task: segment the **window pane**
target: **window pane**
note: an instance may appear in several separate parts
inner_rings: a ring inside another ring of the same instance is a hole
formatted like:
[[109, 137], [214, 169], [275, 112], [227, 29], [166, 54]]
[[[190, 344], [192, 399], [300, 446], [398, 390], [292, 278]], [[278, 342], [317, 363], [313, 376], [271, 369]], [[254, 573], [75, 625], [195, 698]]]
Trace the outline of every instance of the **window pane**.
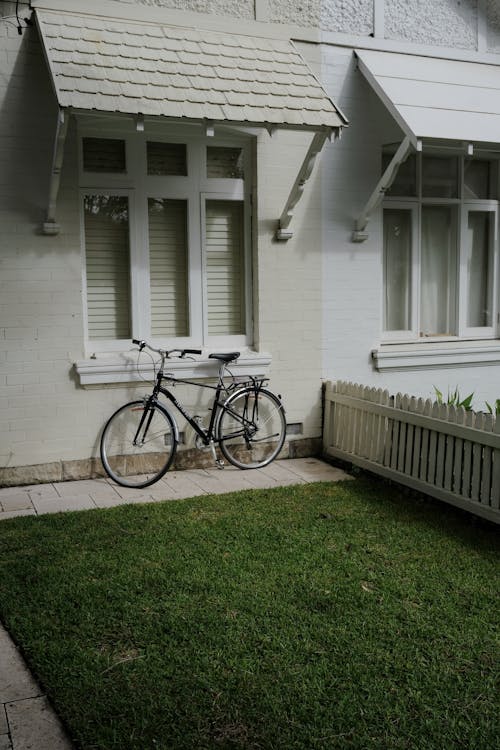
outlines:
[[474, 160], [466, 160], [464, 167], [464, 185], [466, 198], [481, 199], [486, 199], [494, 197], [490, 193], [490, 164], [488, 161]]
[[93, 138], [83, 138], [83, 167], [85, 171], [93, 172], [122, 173], [126, 171], [126, 160], [125, 141], [117, 139]]
[[179, 200], [148, 199], [149, 230], [151, 313], [151, 330], [153, 336], [187, 336], [189, 331], [188, 310], [187, 275], [188, 254], [187, 249], [187, 201]]
[[422, 193], [423, 197], [439, 197], [454, 198], [458, 197], [458, 159], [455, 157], [424, 157], [422, 160]]
[[148, 175], [187, 176], [187, 168], [186, 145], [174, 143], [152, 142], [147, 141], [147, 171]]
[[[417, 193], [416, 186], [416, 160], [415, 155], [410, 155], [400, 166], [393, 183], [390, 188], [386, 191], [386, 195], [405, 197], [415, 197]], [[392, 158], [393, 154], [384, 154], [382, 166], [384, 172]]]
[[411, 241], [412, 236], [411, 225], [411, 211], [404, 209], [386, 209], [384, 215], [384, 330], [389, 331], [411, 330], [411, 256], [412, 252]]
[[208, 332], [210, 336], [245, 334], [244, 237], [244, 207], [242, 201], [206, 200], [206, 225], [205, 229], [206, 247], [208, 322]]
[[106, 195], [89, 195], [84, 197], [84, 221], [87, 287], [88, 333], [90, 339], [121, 339], [130, 338], [129, 218], [127, 197]]
[[225, 178], [244, 179], [243, 164], [243, 150], [240, 148], [218, 147], [207, 147], [207, 177], [212, 178]]
[[468, 229], [466, 239], [468, 292], [467, 325], [471, 327], [492, 326], [492, 309], [493, 275], [491, 271], [490, 235], [491, 229], [491, 220], [494, 215], [485, 211], [470, 211], [468, 218]]
[[421, 271], [421, 293], [420, 316], [421, 336], [454, 335], [454, 314], [456, 279], [456, 235], [453, 210], [447, 207], [422, 207]]

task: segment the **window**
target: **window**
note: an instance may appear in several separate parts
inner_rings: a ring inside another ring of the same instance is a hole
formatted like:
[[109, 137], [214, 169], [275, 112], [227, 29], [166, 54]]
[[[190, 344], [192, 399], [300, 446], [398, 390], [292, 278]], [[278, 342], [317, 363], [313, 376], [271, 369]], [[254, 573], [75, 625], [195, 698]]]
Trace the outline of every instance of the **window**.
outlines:
[[[496, 162], [459, 156], [417, 154], [409, 157], [401, 167], [385, 197], [383, 247], [384, 298], [383, 311], [384, 337], [388, 340], [406, 340], [442, 338], [494, 338], [497, 334], [499, 285], [498, 280], [498, 170]], [[384, 162], [390, 160], [390, 155], [384, 155]]]
[[155, 131], [151, 137], [142, 133], [127, 133], [121, 138], [96, 136], [87, 133], [81, 138], [80, 169], [87, 333], [90, 348], [97, 351], [120, 350], [132, 337], [150, 339], [165, 347], [202, 346], [244, 346], [251, 343], [250, 180], [250, 141], [246, 139], [222, 141], [216, 138], [166, 136]]

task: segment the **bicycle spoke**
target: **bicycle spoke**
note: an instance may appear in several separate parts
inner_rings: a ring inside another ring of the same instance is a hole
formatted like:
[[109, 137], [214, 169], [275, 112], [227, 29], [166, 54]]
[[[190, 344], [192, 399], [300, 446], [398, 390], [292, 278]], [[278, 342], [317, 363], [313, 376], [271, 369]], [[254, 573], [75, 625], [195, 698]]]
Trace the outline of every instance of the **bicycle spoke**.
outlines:
[[104, 467], [111, 478], [119, 484], [129, 487], [145, 487], [158, 480], [168, 469], [173, 459], [177, 445], [173, 421], [167, 411], [157, 406], [145, 407], [143, 402], [133, 402], [120, 408], [110, 419], [104, 429], [101, 441], [101, 457]]
[[234, 394], [224, 406], [219, 424], [218, 438], [223, 455], [232, 463], [240, 468], [255, 468], [266, 465], [276, 458], [283, 445], [286, 427], [284, 411], [278, 399], [271, 393], [262, 388], [257, 391], [252, 389]]

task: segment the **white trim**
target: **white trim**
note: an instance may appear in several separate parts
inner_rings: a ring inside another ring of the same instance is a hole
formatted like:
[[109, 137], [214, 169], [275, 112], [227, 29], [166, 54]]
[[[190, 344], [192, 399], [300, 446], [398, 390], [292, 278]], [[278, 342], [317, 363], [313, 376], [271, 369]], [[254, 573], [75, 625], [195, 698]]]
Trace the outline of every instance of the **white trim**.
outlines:
[[[154, 365], [144, 357], [142, 362], [138, 362], [137, 350], [135, 350], [114, 355], [108, 354], [93, 358], [80, 360], [73, 364], [81, 386], [89, 386], [128, 383], [151, 383], [155, 376]], [[183, 378], [204, 379], [217, 377], [219, 364], [217, 360], [209, 359], [207, 351], [199, 360], [168, 360], [165, 371], [174, 373], [176, 377]], [[242, 353], [237, 362], [229, 367], [230, 371], [237, 377], [260, 376], [268, 376], [272, 359], [271, 355], [265, 352], [256, 352], [248, 350]]]
[[46, 219], [42, 226], [42, 232], [46, 235], [55, 235], [59, 233], [60, 228], [56, 221], [57, 207], [57, 202], [60, 184], [61, 172], [63, 163], [65, 143], [69, 124], [69, 114], [65, 109], [59, 108], [54, 146], [50, 182], [48, 206], [46, 215]]
[[[453, 239], [456, 247], [455, 260], [449, 276], [454, 285], [454, 301], [450, 298], [447, 306], [453, 319], [449, 329], [451, 334], [445, 338], [452, 341], [471, 339], [486, 340], [498, 336], [499, 324], [498, 316], [499, 312], [498, 293], [500, 286], [500, 270], [498, 238], [498, 223], [499, 201], [490, 199], [478, 199], [464, 198], [464, 161], [468, 158], [464, 153], [454, 154], [459, 165], [457, 198], [422, 197], [422, 161], [426, 155], [417, 155], [416, 168], [416, 197], [399, 197], [387, 196], [383, 203], [383, 209], [418, 207], [418, 214], [412, 213], [417, 230], [413, 235], [412, 289], [412, 332], [384, 331], [382, 335], [383, 342], [388, 344], [399, 341], [418, 344], [422, 339], [419, 335], [420, 330], [421, 290], [421, 245], [422, 209], [427, 207], [446, 206], [455, 213], [452, 229], [456, 235]], [[465, 256], [464, 232], [468, 213], [475, 210], [488, 211], [496, 215], [494, 238], [492, 238], [493, 298], [492, 326], [481, 328], [467, 328], [466, 323], [467, 287], [467, 266]], [[424, 337], [427, 342], [431, 340], [442, 342], [445, 337]], [[453, 291], [450, 285], [443, 291], [448, 295]], [[448, 153], [441, 154], [437, 153], [432, 155], [447, 157]], [[489, 164], [494, 164], [495, 160], [491, 159]]]
[[[132, 267], [132, 259], [133, 247], [136, 242], [137, 230], [135, 218], [136, 200], [136, 192], [130, 188], [116, 188], [112, 185], [110, 189], [102, 187], [80, 187], [79, 193], [80, 236], [82, 269], [82, 295], [83, 317], [86, 347], [86, 351], [94, 353], [105, 351], [122, 351], [130, 343], [128, 339], [107, 340], [103, 339], [90, 339], [88, 333], [88, 313], [86, 247], [84, 221], [84, 197], [92, 194], [128, 197], [129, 261]], [[134, 303], [134, 295], [135, 289], [131, 267], [130, 272], [130, 322], [132, 335], [138, 312]]]
[[488, 17], [487, 0], [477, 0], [477, 52], [483, 54], [488, 52]]
[[[460, 269], [459, 278], [460, 289], [459, 294], [460, 305], [459, 332], [462, 337], [476, 338], [495, 337], [497, 326], [496, 322], [497, 318], [498, 240], [498, 214], [497, 205], [492, 205], [491, 201], [464, 202], [461, 216], [459, 256]], [[492, 216], [491, 225], [493, 230], [489, 240], [490, 279], [492, 284], [491, 295], [491, 325], [483, 327], [467, 327], [468, 303], [468, 273], [467, 242], [466, 237], [469, 215], [478, 211], [486, 213]]]
[[383, 345], [372, 351], [372, 358], [375, 369], [381, 372], [391, 371], [420, 370], [463, 367], [500, 365], [500, 343], [496, 341], [489, 342], [483, 341], [454, 342], [429, 344], [414, 343], [406, 346], [396, 345]]
[[[150, 301], [149, 244], [147, 198], [186, 200], [188, 207], [187, 223], [189, 264], [187, 284], [189, 319], [189, 330], [186, 336], [174, 338], [156, 338], [154, 343], [164, 348], [209, 346], [234, 349], [250, 346], [253, 340], [251, 269], [251, 198], [255, 178], [252, 166], [252, 146], [255, 140], [254, 133], [243, 132], [239, 138], [233, 133], [227, 137], [219, 135], [208, 138], [194, 128], [180, 129], [154, 127], [146, 121], [144, 132], [137, 132], [131, 123], [118, 118], [114, 129], [112, 120], [99, 127], [95, 121], [80, 121], [78, 130], [80, 183], [82, 194], [128, 194], [130, 203], [129, 231], [130, 241], [131, 316], [132, 335], [141, 339], [151, 339]], [[246, 304], [245, 331], [244, 335], [208, 338], [203, 318], [205, 305], [204, 244], [201, 204], [207, 199], [239, 200], [245, 203], [245, 298]], [[126, 172], [117, 174], [83, 172], [82, 139], [88, 136], [124, 139], [126, 146]], [[184, 143], [187, 149], [187, 176], [147, 175], [146, 145], [147, 141], [158, 141]], [[206, 147], [212, 145], [235, 146], [243, 150], [245, 179], [223, 178], [210, 178], [206, 176]], [[86, 354], [107, 351], [122, 351], [126, 349], [127, 341], [100, 341], [86, 338]], [[85, 273], [83, 272], [84, 290], [85, 330], [88, 337]], [[83, 265], [85, 266], [84, 239], [82, 228]]]
[[356, 242], [360, 242], [366, 240], [368, 236], [365, 230], [373, 212], [384, 198], [386, 192], [393, 183], [401, 164], [405, 162], [412, 150], [412, 144], [409, 134], [403, 140], [387, 166], [382, 176], [378, 182], [364, 207], [355, 222], [355, 227], [351, 237], [351, 241]]
[[[383, 335], [385, 340], [389, 342], [414, 340], [418, 338], [418, 332], [416, 326], [416, 322], [418, 318], [420, 282], [420, 240], [419, 232], [421, 223], [417, 220], [418, 214], [418, 204], [414, 201], [409, 201], [392, 199], [383, 205], [383, 212], [392, 209], [408, 211], [411, 215], [411, 235], [410, 286], [408, 292], [410, 296], [410, 323], [413, 327], [408, 330], [396, 331], [384, 330]], [[385, 266], [386, 268], [385, 245], [382, 249], [383, 279], [382, 290], [385, 297], [386, 287], [385, 279], [386, 277]], [[384, 298], [382, 298], [382, 319], [385, 323]]]
[[293, 218], [295, 206], [300, 200], [303, 194], [304, 188], [312, 173], [317, 157], [321, 152], [328, 137], [328, 132], [316, 132], [312, 138], [305, 156], [278, 222], [278, 226], [275, 235], [275, 239], [281, 241], [286, 241], [292, 237], [293, 233], [290, 228], [290, 224]]
[[385, 33], [385, 0], [374, 0], [373, 19], [373, 32], [374, 38], [379, 39], [384, 39]]

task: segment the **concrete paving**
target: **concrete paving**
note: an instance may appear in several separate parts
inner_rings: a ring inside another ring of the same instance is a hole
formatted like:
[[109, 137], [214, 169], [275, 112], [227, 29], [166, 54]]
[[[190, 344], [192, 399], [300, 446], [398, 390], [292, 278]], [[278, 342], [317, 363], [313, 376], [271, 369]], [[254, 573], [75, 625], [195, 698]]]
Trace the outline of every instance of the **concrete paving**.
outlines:
[[[103, 508], [132, 503], [157, 502], [247, 489], [266, 488], [322, 481], [338, 481], [351, 478], [346, 473], [315, 458], [280, 460], [260, 470], [241, 471], [232, 467], [168, 472], [164, 478], [151, 487], [141, 490], [133, 490], [119, 487], [107, 479], [85, 480], [0, 489], [0, 520], [20, 516]], [[30, 673], [21, 655], [4, 628], [0, 625], [0, 750], [72, 750], [73, 746], [43, 692]]]

